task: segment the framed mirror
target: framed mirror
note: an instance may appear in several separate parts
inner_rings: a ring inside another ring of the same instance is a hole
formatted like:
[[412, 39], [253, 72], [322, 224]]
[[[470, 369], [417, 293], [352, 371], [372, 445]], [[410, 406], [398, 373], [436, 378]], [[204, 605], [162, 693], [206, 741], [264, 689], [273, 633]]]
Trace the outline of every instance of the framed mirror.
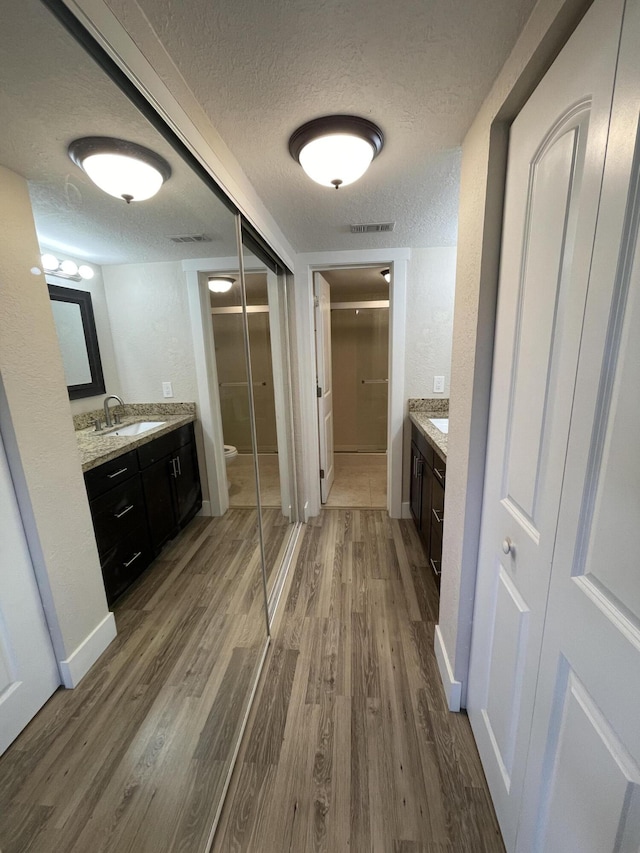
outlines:
[[105, 393], [105, 387], [91, 297], [89, 292], [48, 284], [50, 299], [62, 357], [69, 396], [71, 400], [94, 396]]

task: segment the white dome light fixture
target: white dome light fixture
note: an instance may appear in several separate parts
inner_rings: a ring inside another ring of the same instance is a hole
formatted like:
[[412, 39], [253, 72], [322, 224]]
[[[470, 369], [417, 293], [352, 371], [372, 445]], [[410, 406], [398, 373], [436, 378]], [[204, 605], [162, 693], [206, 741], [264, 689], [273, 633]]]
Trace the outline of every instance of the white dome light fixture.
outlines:
[[235, 282], [235, 278], [228, 276], [210, 276], [208, 279], [208, 284], [209, 290], [215, 293], [224, 293], [229, 291]]
[[381, 129], [371, 122], [361, 117], [346, 115], [330, 115], [314, 119], [301, 126], [291, 136], [289, 142], [289, 153], [299, 163], [310, 178], [323, 186], [339, 188], [352, 183], [357, 180], [365, 173], [372, 161], [380, 152], [384, 144], [384, 137]]
[[381, 274], [387, 283], [390, 283], [391, 278], [390, 269], [384, 269], [386, 270], [382, 270], [380, 274]]
[[73, 162], [80, 167], [99, 188], [114, 197], [123, 199], [127, 204], [152, 198], [171, 175], [171, 168], [165, 159], [149, 149], [132, 142], [106, 137], [87, 137], [73, 141], [68, 149], [68, 153]]

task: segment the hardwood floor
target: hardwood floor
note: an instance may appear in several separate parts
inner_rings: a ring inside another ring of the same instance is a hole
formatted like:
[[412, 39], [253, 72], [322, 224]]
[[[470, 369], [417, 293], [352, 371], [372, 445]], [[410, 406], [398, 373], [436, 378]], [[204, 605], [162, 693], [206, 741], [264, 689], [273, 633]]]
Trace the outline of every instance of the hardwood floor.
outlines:
[[390, 520], [384, 511], [326, 510], [307, 527], [284, 609], [274, 630], [271, 646], [214, 843], [213, 852], [304, 853], [314, 851], [362, 853], [503, 853], [504, 849], [466, 715], [447, 712], [432, 646], [437, 610], [437, 592], [411, 522]]
[[[304, 853], [308, 851], [368, 853], [504, 853], [467, 717], [447, 713], [432, 647], [437, 608], [436, 590], [411, 522], [392, 521], [380, 510], [326, 510], [305, 529], [295, 570], [290, 577], [214, 844], [214, 852]], [[0, 760], [0, 849], [5, 853], [204, 853], [265, 636], [261, 582], [258, 572], [255, 511], [234, 509], [221, 519], [197, 519], [162, 555], [148, 574], [115, 607], [119, 636], [75, 691], [59, 691]]]
[[59, 690], [0, 759], [0, 849], [5, 853], [163, 853], [167, 851], [205, 851], [266, 641], [266, 631], [255, 510], [230, 510], [222, 519], [195, 519], [114, 608], [119, 636], [74, 691]]

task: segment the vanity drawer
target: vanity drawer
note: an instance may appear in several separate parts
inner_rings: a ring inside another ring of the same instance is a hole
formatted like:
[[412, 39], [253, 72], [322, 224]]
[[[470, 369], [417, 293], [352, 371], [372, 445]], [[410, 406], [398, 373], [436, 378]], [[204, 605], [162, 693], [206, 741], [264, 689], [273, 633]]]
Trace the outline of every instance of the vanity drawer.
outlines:
[[121, 484], [91, 502], [91, 510], [98, 549], [100, 554], [104, 553], [107, 549], [124, 538], [135, 529], [146, 525], [143, 492], [140, 477], [136, 476]]
[[108, 549], [101, 557], [101, 565], [108, 605], [112, 604], [149, 565], [152, 559], [152, 553], [146, 527], [135, 530], [120, 542]]
[[84, 476], [88, 496], [90, 501], [118, 485], [134, 475], [139, 469], [137, 453], [133, 450], [86, 472]]
[[445, 495], [444, 488], [434, 476], [431, 482], [431, 526], [439, 531], [441, 537], [442, 533], [444, 514], [444, 503]]

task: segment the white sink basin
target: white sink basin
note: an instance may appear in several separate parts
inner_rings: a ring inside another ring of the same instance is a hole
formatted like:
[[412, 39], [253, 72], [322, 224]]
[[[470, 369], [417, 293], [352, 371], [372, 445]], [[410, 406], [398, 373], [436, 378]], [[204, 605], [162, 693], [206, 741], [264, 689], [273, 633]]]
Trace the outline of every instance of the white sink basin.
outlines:
[[438, 429], [445, 434], [448, 434], [448, 428], [449, 418], [429, 418], [430, 422]]
[[152, 421], [150, 422], [139, 422], [120, 427], [113, 431], [103, 434], [107, 437], [136, 436], [163, 425], [166, 422], [160, 422]]

